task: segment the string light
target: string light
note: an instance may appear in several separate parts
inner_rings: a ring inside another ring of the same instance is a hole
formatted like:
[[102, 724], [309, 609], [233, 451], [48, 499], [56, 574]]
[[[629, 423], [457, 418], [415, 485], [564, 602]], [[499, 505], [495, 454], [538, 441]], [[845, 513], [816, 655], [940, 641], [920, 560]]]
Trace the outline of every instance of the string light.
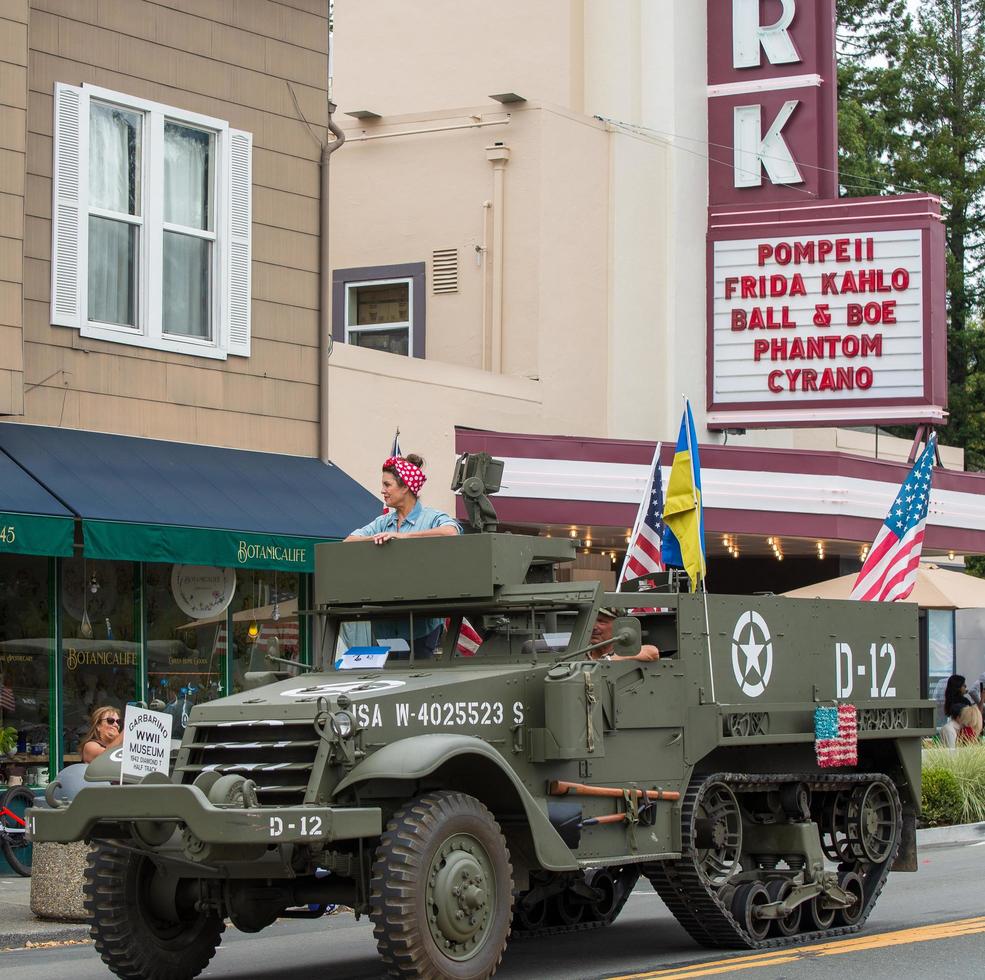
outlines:
[[570, 538], [576, 538], [577, 536], [577, 530], [576, 528], [572, 528], [569, 533]]

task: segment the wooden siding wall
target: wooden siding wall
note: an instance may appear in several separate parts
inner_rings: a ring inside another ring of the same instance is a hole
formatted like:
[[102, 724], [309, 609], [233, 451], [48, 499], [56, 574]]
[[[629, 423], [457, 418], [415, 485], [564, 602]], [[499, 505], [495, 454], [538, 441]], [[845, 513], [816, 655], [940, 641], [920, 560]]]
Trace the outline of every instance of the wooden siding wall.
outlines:
[[23, 411], [24, 373], [23, 337], [23, 289], [25, 202], [25, 164], [27, 137], [28, 0], [7, 0], [0, 8], [0, 415], [20, 415]]
[[[30, 0], [24, 291], [25, 315], [26, 421], [175, 440], [308, 455], [317, 455], [318, 365], [319, 144], [327, 123], [327, 0]], [[215, 361], [82, 338], [77, 331], [49, 325], [53, 85], [87, 83], [227, 120], [231, 126], [254, 133], [252, 356]], [[288, 83], [312, 131], [299, 116]], [[2, 316], [10, 305], [0, 301]]]

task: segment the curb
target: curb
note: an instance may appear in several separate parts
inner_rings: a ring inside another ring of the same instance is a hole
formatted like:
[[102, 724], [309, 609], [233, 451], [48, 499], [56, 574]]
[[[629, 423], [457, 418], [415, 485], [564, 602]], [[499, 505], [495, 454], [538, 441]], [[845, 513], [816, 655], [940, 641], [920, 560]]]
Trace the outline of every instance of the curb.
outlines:
[[921, 829], [917, 831], [917, 845], [923, 847], [931, 847], [973, 842], [985, 841], [985, 822], [961, 825], [954, 825]]
[[48, 943], [90, 941], [89, 925], [52, 922], [46, 922], [30, 917], [28, 921], [28, 927], [18, 929], [9, 925], [5, 927], [0, 926], [0, 950], [15, 948], [19, 949]]

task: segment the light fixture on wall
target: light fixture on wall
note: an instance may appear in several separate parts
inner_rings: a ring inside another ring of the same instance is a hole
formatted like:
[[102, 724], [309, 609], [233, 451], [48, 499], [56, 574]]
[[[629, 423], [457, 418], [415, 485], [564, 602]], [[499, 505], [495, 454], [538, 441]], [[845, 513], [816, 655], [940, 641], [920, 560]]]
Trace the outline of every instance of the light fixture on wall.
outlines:
[[948, 551], [948, 556], [947, 556], [949, 561], [954, 561], [955, 559], [955, 553], [952, 549]]
[[256, 617], [257, 591], [257, 582], [255, 574], [253, 580], [253, 614], [247, 633], [250, 640], [255, 640], [259, 635], [260, 629]]

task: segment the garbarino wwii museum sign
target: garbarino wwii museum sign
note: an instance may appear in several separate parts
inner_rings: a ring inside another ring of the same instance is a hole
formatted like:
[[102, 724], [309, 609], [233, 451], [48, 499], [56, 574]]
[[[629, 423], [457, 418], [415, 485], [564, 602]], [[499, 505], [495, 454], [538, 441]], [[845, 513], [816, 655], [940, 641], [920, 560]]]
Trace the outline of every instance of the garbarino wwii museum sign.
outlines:
[[891, 423], [942, 423], [946, 416], [945, 240], [938, 198], [921, 194], [856, 198], [838, 198], [834, 0], [709, 0], [709, 213], [707, 259], [707, 425], [713, 429]]

